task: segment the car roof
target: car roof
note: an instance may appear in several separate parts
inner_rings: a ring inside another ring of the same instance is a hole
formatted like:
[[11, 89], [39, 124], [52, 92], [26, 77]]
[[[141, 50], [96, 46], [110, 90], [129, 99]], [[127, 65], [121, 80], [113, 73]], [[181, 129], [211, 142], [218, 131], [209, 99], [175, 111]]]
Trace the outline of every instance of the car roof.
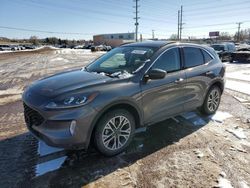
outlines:
[[160, 48], [166, 45], [173, 43], [174, 43], [176, 42], [166, 41], [144, 41], [142, 42], [138, 42], [126, 44], [121, 45], [127, 47], [153, 47]]

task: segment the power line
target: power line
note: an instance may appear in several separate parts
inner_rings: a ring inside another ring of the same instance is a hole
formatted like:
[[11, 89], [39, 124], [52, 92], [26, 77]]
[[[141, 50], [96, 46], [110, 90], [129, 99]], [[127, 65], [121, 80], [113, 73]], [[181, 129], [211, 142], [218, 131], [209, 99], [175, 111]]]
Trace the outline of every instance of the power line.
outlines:
[[[223, 22], [225, 23], [212, 24], [206, 25], [194, 26], [184, 27], [187, 28], [200, 28], [205, 27], [216, 26], [227, 25], [231, 25], [236, 23], [234, 22]], [[250, 20], [243, 20], [245, 21], [241, 21], [244, 22], [250, 22]]]
[[0, 28], [4, 29], [15, 30], [24, 31], [35, 32], [42, 33], [57, 34], [76, 35], [93, 35], [97, 33], [83, 33], [67, 32], [62, 32], [54, 31], [40, 30], [32, 29], [20, 28], [14, 27], [4, 26], [0, 26]]
[[202, 15], [201, 13], [206, 11], [202, 10], [204, 11], [200, 12], [199, 11], [198, 9], [196, 12], [192, 12], [190, 14], [187, 10], [187, 14], [184, 15], [191, 16], [208, 16], [210, 17], [212, 15], [216, 15], [220, 14], [231, 13], [230, 17], [231, 15], [232, 17], [232, 13], [235, 12], [239, 12], [239, 11], [241, 12], [243, 10], [249, 10], [250, 6], [248, 6], [250, 5], [246, 6], [240, 9], [241, 10], [237, 9], [236, 8], [236, 7], [228, 9], [220, 10], [222, 11], [218, 10], [209, 10], [208, 13], [209, 13], [208, 15], [204, 14]]
[[[197, 9], [197, 8], [190, 9], [186, 8], [187, 11], [185, 11], [189, 13], [192, 12], [204, 12], [204, 10], [209, 10], [209, 13], [215, 9], [228, 8], [226, 7], [234, 6], [235, 9], [237, 8], [235, 6], [245, 4], [243, 5], [247, 5], [248, 2], [249, 4], [249, 0], [246, 1], [240, 2], [234, 3], [236, 2], [232, 3], [228, 3], [222, 7], [217, 5], [213, 6], [207, 6], [209, 7], [204, 6], [200, 8]], [[185, 6], [188, 7], [188, 6], [189, 5]]]

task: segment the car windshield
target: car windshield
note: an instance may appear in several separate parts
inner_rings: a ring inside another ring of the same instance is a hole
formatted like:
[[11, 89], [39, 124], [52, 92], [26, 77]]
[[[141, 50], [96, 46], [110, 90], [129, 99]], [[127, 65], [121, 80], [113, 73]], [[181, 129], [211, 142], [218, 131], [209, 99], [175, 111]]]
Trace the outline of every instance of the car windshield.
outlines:
[[223, 45], [213, 45], [211, 46], [214, 50], [218, 51], [222, 51], [225, 50], [225, 46]]
[[154, 53], [156, 49], [155, 48], [145, 47], [119, 47], [117, 48], [116, 48], [104, 55], [99, 58], [85, 68], [87, 71], [92, 72], [111, 74], [118, 73], [118, 72], [123, 73], [128, 73], [133, 74], [141, 68], [145, 63]]

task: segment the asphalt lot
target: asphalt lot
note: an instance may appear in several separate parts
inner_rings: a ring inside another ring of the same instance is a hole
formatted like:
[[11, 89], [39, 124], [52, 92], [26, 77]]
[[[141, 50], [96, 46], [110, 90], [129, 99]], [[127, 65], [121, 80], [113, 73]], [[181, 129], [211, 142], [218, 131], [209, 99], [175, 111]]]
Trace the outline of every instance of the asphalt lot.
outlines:
[[56, 148], [47, 147], [42, 141], [37, 141], [26, 129], [23, 117], [23, 109], [21, 100], [21, 94], [26, 86], [39, 78], [67, 70], [80, 68], [103, 53], [92, 53], [87, 50], [51, 50], [47, 49], [34, 52], [20, 53], [0, 54], [0, 71], [1, 75], [0, 84], [0, 181], [1, 187], [130, 187], [226, 187], [232, 186], [237, 187], [250, 186], [250, 125], [249, 121], [250, 117], [250, 86], [250, 64], [240, 63], [226, 63], [227, 69], [227, 81], [226, 90], [222, 97], [221, 106], [215, 116], [206, 117], [197, 112], [186, 113], [151, 126], [137, 130], [134, 140], [125, 152], [117, 156], [109, 158], [101, 156], [92, 146], [88, 152], [80, 151], [66, 151]]

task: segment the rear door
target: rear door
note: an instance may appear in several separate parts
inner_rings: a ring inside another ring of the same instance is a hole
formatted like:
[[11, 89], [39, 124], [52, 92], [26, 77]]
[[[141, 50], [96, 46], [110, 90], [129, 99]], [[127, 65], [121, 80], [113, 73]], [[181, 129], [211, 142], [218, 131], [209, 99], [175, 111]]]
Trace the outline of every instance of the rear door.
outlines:
[[167, 118], [183, 111], [183, 92], [185, 84], [185, 76], [184, 71], [181, 70], [182, 66], [181, 65], [180, 50], [178, 47], [174, 47], [165, 51], [155, 62], [150, 69], [156, 69], [154, 68], [165, 70], [167, 73], [165, 78], [156, 80], [149, 80], [145, 83], [146, 82], [142, 82], [141, 86], [142, 94], [142, 99], [144, 115], [146, 124], [150, 124]]
[[211, 55], [206, 51], [197, 47], [183, 47], [183, 54], [185, 73], [186, 77], [186, 81], [185, 92], [184, 90], [186, 100], [185, 101], [184, 107], [185, 111], [191, 110], [196, 108], [202, 105], [204, 97], [204, 94], [214, 74], [209, 65], [213, 59]]

